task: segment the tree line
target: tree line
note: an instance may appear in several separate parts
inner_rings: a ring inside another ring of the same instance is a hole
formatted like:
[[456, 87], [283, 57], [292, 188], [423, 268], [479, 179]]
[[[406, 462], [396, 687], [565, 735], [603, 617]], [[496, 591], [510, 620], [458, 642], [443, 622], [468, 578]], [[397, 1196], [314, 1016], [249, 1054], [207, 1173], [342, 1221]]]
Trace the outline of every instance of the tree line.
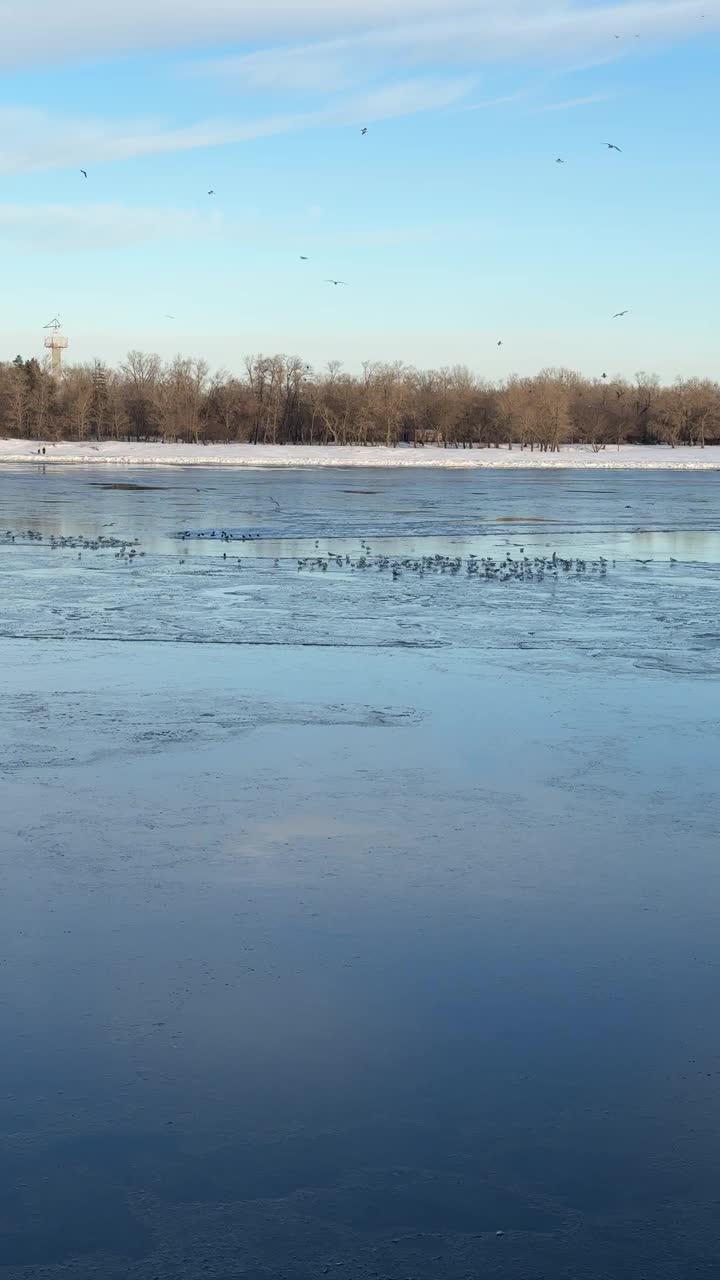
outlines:
[[569, 443], [583, 443], [597, 450], [624, 443], [706, 446], [720, 441], [720, 384], [708, 379], [689, 378], [663, 386], [656, 376], [640, 373], [632, 380], [604, 377], [592, 381], [564, 368], [549, 368], [532, 377], [511, 377], [499, 385], [483, 380], [463, 366], [422, 371], [401, 363], [365, 363], [360, 374], [349, 373], [336, 361], [317, 371], [298, 358], [281, 355], [248, 357], [240, 377], [222, 371], [212, 374], [205, 360], [178, 357], [166, 363], [156, 355], [132, 351], [117, 369], [101, 363], [69, 365], [59, 378], [34, 358], [0, 363], [0, 433], [8, 437], [43, 440], [150, 441], [205, 443], [399, 445], [461, 447], [516, 447], [552, 452]]

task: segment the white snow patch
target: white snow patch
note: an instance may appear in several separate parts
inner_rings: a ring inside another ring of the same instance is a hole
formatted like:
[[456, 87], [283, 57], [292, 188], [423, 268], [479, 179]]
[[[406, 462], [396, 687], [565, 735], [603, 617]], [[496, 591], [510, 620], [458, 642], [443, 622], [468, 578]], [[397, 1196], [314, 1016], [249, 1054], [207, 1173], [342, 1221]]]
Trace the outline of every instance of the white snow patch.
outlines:
[[42, 444], [34, 440], [0, 439], [0, 464], [110, 464], [118, 466], [304, 467], [308, 466], [347, 467], [536, 468], [720, 470], [720, 445], [706, 448], [626, 445], [594, 452], [590, 446], [566, 446], [557, 453], [532, 452], [518, 448], [481, 449], [339, 446], [221, 444], [205, 446], [192, 444], [107, 442], [96, 444], [85, 442], [45, 443], [45, 455], [37, 453]]

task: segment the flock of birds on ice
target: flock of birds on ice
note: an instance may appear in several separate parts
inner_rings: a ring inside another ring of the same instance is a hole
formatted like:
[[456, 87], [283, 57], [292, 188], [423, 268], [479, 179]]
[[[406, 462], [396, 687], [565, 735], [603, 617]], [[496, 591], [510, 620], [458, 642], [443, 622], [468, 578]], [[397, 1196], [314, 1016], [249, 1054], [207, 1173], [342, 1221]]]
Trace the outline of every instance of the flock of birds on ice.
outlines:
[[[263, 568], [272, 560], [272, 568], [286, 571], [295, 566], [297, 573], [326, 573], [330, 570], [357, 573], [368, 571], [388, 574], [396, 581], [405, 575], [458, 577], [495, 582], [557, 580], [564, 578], [604, 578], [610, 568], [615, 569], [618, 563], [599, 554], [592, 558], [562, 555], [555, 551], [550, 554], [527, 555], [525, 545], [517, 544], [498, 557], [471, 554], [465, 557], [440, 553], [420, 555], [391, 556], [382, 552], [376, 553], [365, 539], [360, 539], [360, 553], [353, 556], [328, 549], [321, 552], [319, 540], [315, 540], [313, 553], [298, 557], [294, 555], [242, 558], [223, 550], [216, 558], [229, 568], [241, 570], [245, 567]], [[80, 561], [84, 552], [114, 552], [114, 558], [130, 567], [138, 566], [138, 561], [146, 556], [138, 538], [121, 538], [100, 534], [92, 538], [81, 535], [46, 535], [36, 530], [16, 531], [8, 528], [1, 540], [6, 545], [41, 545], [53, 551], [72, 551]], [[216, 540], [221, 545], [236, 542], [262, 544], [261, 535], [249, 533], [230, 533], [224, 530], [201, 533], [184, 530], [174, 536], [181, 542]], [[634, 563], [646, 570], [654, 559], [635, 559]], [[183, 550], [177, 555], [177, 564], [187, 564], [187, 553]], [[679, 562], [671, 557], [669, 564], [673, 566]]]

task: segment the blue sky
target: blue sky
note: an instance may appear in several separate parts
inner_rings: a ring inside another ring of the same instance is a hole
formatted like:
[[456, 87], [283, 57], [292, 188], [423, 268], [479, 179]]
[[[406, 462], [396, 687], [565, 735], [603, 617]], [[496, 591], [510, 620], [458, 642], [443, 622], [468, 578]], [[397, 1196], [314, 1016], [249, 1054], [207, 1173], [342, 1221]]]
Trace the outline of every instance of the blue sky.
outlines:
[[[0, 1], [0, 257], [3, 299], [0, 357], [38, 350], [44, 323], [59, 312], [75, 359], [119, 359], [129, 347], [204, 355], [214, 367], [240, 368], [245, 352], [284, 350], [320, 364], [335, 358], [356, 369], [363, 359], [400, 359], [423, 366], [465, 363], [490, 379], [557, 364], [597, 372], [720, 375], [716, 316], [720, 279], [715, 241], [720, 189], [717, 136], [720, 0], [616, 0], [615, 4], [562, 0], [370, 0], [147, 0], [100, 7], [95, 0]], [[326, 285], [327, 275], [348, 281], [347, 289]], [[611, 314], [626, 307], [631, 315], [612, 323]]]

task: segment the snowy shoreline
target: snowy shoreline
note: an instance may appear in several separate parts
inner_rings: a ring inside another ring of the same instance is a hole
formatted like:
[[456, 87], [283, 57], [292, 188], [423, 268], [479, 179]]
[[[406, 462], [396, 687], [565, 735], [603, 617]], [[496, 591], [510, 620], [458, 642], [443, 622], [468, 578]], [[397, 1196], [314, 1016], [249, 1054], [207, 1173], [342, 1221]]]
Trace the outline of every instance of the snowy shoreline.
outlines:
[[46, 453], [38, 455], [39, 441], [0, 439], [0, 465], [107, 465], [134, 467], [159, 467], [190, 466], [252, 468], [347, 467], [481, 469], [551, 469], [578, 468], [592, 470], [720, 470], [720, 446], [687, 447], [623, 445], [594, 452], [590, 446], [566, 446], [558, 453], [542, 453], [503, 448], [474, 449], [427, 447], [308, 446], [229, 444], [209, 445], [112, 442], [99, 443], [65, 442], [45, 445]]

